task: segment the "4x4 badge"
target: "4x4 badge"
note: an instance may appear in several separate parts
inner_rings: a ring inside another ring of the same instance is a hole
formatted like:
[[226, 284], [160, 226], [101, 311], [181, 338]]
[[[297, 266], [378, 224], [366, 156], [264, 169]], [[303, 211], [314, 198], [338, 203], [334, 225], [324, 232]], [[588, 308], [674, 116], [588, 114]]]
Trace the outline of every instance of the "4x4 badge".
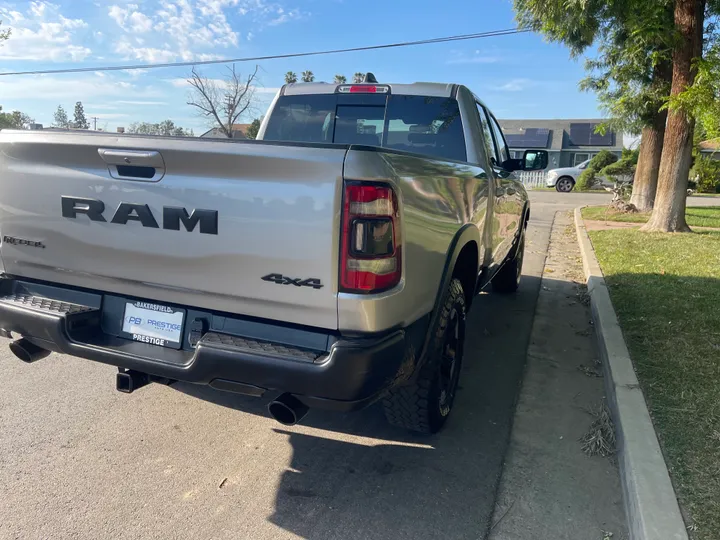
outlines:
[[319, 289], [323, 287], [320, 279], [314, 278], [309, 278], [305, 279], [299, 278], [292, 278], [276, 273], [272, 273], [261, 278], [262, 280], [284, 285], [294, 285], [298, 287], [311, 287], [315, 289]]

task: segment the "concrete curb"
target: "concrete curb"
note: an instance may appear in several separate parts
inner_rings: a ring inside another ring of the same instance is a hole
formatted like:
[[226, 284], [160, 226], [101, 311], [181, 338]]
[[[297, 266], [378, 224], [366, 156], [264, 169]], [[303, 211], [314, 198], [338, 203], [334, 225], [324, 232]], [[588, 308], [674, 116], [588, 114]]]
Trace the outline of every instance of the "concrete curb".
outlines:
[[628, 526], [631, 540], [687, 540], [688, 536], [669, 475], [649, 413], [633, 367], [627, 347], [613, 307], [605, 281], [581, 215], [580, 208], [575, 208], [575, 222], [578, 241], [582, 254], [584, 271], [591, 300], [591, 311], [598, 339], [605, 377], [605, 385], [609, 407], [615, 424], [620, 474]]

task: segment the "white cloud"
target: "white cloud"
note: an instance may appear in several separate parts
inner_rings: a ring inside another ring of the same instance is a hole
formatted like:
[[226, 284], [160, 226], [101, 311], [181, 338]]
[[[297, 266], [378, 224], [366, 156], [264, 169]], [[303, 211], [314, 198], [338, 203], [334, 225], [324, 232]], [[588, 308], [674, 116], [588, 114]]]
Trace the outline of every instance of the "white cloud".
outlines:
[[81, 36], [76, 32], [89, 26], [83, 19], [70, 19], [63, 16], [56, 5], [45, 2], [32, 2], [25, 14], [0, 8], [0, 18], [7, 18], [9, 22], [8, 26], [12, 31], [12, 39], [8, 40], [0, 50], [0, 59], [9, 60], [36, 60], [62, 62], [78, 62], [83, 60], [91, 54], [91, 49], [81, 43]]
[[109, 17], [114, 20], [116, 24], [125, 31], [133, 33], [142, 33], [149, 32], [153, 27], [153, 20], [141, 11], [137, 11], [138, 7], [136, 4], [128, 4], [125, 8], [115, 5], [110, 6], [108, 13]]
[[38, 17], [43, 17], [47, 4], [44, 2], [31, 2], [31, 6], [30, 10], [33, 16]]
[[110, 6], [110, 8], [108, 13], [109, 17], [115, 21], [118, 26], [124, 29], [125, 20], [127, 16], [127, 9], [124, 9], [116, 5]]
[[284, 11], [283, 8], [278, 8], [276, 13], [276, 17], [270, 20], [268, 24], [272, 26], [278, 25], [295, 20], [301, 19], [304, 15], [297, 9], [294, 9], [290, 11]]
[[15, 11], [7, 11], [6, 14], [12, 24], [12, 22], [17, 22], [21, 21], [25, 18], [22, 13]]
[[141, 87], [118, 79], [111, 76], [99, 78], [89, 74], [76, 77], [52, 76], [0, 77], [0, 96], [7, 101], [23, 101], [59, 103], [74, 103], [79, 100], [85, 102], [105, 103], [112, 104], [119, 98], [126, 98], [130, 95], [139, 99], [163, 98], [163, 94], [158, 89]]
[[517, 92], [525, 90], [532, 87], [537, 86], [538, 82], [528, 79], [520, 78], [516, 78], [511, 80], [506, 83], [499, 86], [494, 87], [493, 89], [498, 91], [513, 92]]
[[[307, 14], [296, 8], [287, 7], [271, 0], [152, 0], [143, 2], [125, 3], [118, 0], [107, 8], [107, 15], [121, 31], [113, 46], [114, 51], [127, 59], [141, 60], [147, 62], [164, 62], [220, 59], [228, 55], [219, 53], [224, 49], [239, 47], [241, 33], [231, 24], [232, 16], [238, 14], [246, 16], [242, 26], [250, 27], [256, 32], [267, 26], [273, 26], [304, 18]], [[249, 41], [254, 34], [248, 32], [246, 37]], [[142, 35], [143, 42], [137, 42], [138, 35]]]

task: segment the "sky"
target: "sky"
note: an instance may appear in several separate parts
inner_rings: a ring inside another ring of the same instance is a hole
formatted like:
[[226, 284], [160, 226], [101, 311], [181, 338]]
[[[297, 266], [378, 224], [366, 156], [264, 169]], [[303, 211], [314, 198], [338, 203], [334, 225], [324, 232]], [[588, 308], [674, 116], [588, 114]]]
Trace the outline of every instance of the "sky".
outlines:
[[[511, 28], [515, 26], [511, 0], [102, 0], [0, 1], [0, 20], [13, 31], [10, 39], [0, 46], [0, 72], [248, 57], [399, 42]], [[476, 93], [499, 118], [600, 118], [595, 95], [578, 91], [578, 82], [584, 76], [583, 61], [571, 59], [568, 50], [535, 34], [518, 34], [477, 40], [292, 59], [269, 60], [259, 63], [256, 115], [262, 115], [283, 82], [284, 72], [312, 70], [318, 81], [332, 81], [333, 75], [372, 71], [381, 82], [406, 83], [428, 81], [464, 84]], [[157, 122], [168, 119], [199, 134], [212, 126], [187, 103], [189, 66], [164, 69], [73, 74], [0, 76], [0, 103], [4, 111], [21, 110], [46, 126], [52, 125], [54, 111], [61, 104], [71, 116], [75, 102], [82, 101], [87, 117], [97, 117], [97, 128], [110, 130], [136, 122]], [[206, 66], [198, 69], [208, 78], [222, 80], [226, 66]], [[255, 63], [238, 63], [235, 68], [245, 75], [254, 69]]]

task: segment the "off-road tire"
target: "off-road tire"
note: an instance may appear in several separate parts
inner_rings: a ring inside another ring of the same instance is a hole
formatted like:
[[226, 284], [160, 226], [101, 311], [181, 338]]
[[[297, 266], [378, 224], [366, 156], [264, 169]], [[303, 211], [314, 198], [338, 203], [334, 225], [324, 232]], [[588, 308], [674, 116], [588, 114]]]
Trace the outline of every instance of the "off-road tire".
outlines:
[[[436, 433], [442, 428], [452, 410], [457, 390], [462, 361], [465, 331], [465, 298], [461, 282], [453, 277], [445, 292], [430, 343], [426, 360], [413, 382], [392, 389], [383, 401], [386, 418], [390, 424], [413, 431], [424, 433]], [[452, 367], [447, 375], [448, 350], [446, 347], [448, 340], [448, 330], [457, 335]], [[446, 386], [444, 395], [441, 386]]]
[[506, 261], [498, 272], [492, 279], [492, 287], [494, 292], [504, 294], [514, 293], [518, 289], [520, 281], [524, 256], [525, 238], [525, 226], [520, 233], [520, 237], [510, 254], [510, 258]]

